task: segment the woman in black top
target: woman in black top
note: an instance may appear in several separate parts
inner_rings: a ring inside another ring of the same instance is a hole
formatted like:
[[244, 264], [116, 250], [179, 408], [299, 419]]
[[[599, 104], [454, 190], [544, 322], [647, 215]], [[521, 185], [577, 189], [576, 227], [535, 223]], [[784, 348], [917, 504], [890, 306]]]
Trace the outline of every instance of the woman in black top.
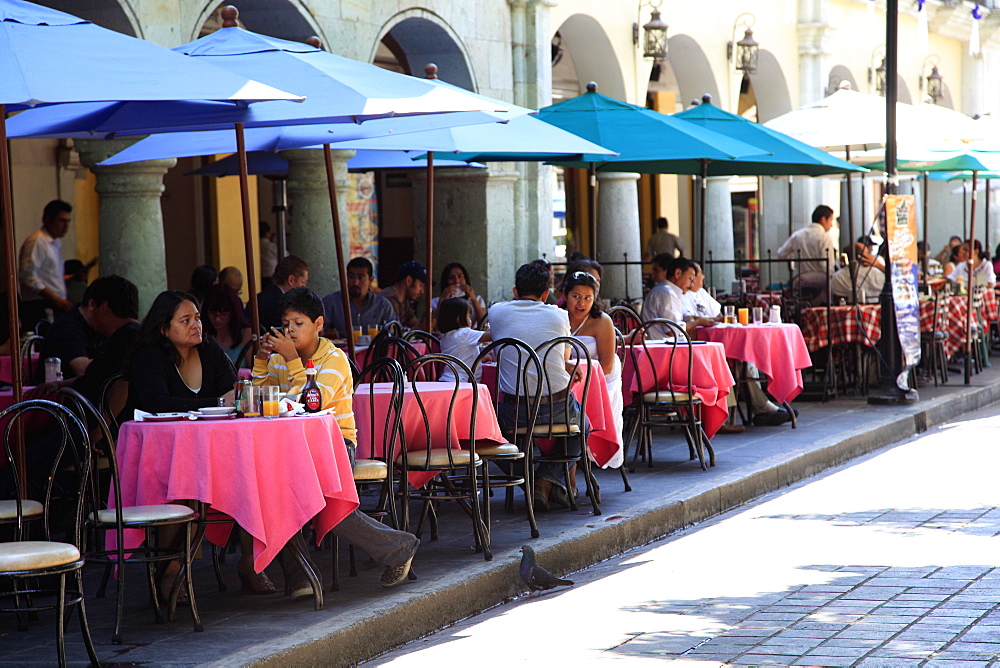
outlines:
[[[215, 405], [220, 396], [231, 400], [236, 374], [234, 367], [221, 347], [212, 340], [203, 338], [203, 330], [199, 310], [192, 296], [178, 291], [166, 291], [157, 296], [142, 323], [128, 372], [131, 406], [148, 412], [182, 412]], [[252, 544], [249, 535], [241, 529], [240, 535], [243, 554], [237, 569], [244, 589], [260, 593], [272, 593], [276, 588], [264, 573], [254, 573], [252, 567]], [[162, 595], [168, 593], [179, 572], [180, 562], [171, 562], [161, 573], [159, 587]], [[164, 535], [165, 526], [161, 531], [161, 540], [171, 544], [183, 537]]]
[[204, 339], [199, 310], [193, 297], [180, 291], [166, 291], [157, 296], [143, 321], [129, 368], [130, 402], [137, 409], [152, 412], [188, 411], [216, 405], [218, 397], [231, 396], [236, 376], [234, 368], [219, 345], [213, 341]]

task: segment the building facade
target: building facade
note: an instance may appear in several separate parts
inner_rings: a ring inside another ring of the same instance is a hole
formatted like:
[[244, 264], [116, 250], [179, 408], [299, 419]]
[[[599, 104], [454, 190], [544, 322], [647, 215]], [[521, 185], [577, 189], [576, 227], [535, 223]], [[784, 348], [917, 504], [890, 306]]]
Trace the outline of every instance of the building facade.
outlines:
[[[239, 0], [240, 21], [247, 29], [298, 42], [315, 35], [334, 53], [417, 76], [433, 61], [442, 79], [477, 92], [536, 109], [581, 93], [592, 80], [603, 94], [671, 114], [707, 94], [720, 107], [761, 123], [830, 93], [845, 81], [861, 92], [875, 92], [885, 43], [885, 0], [720, 0], [714, 3], [644, 0], [426, 0], [418, 5], [408, 0]], [[101, 273], [122, 273], [141, 286], [144, 304], [163, 288], [186, 288], [191, 269], [200, 264], [243, 266], [242, 231], [235, 179], [184, 176], [211, 158], [153, 162], [102, 168], [93, 166], [127, 141], [13, 140], [16, 235], [20, 243], [38, 224], [43, 203], [58, 196], [76, 205], [75, 225], [64, 245], [64, 257], [99, 258]], [[577, 250], [605, 261], [638, 260], [656, 217], [666, 216], [691, 253], [698, 254], [696, 182], [687, 176], [599, 174], [596, 228], [591, 222], [587, 173], [530, 163], [496, 163], [483, 170], [435, 170], [435, 267], [457, 260], [467, 266], [474, 287], [490, 300], [507, 299], [517, 265], [534, 258]], [[923, 4], [901, 0], [898, 97], [904, 102], [920, 103], [933, 67], [944, 77], [939, 103], [971, 115], [1000, 114], [1000, 13], [984, 5], [977, 21], [967, 0], [928, 0]], [[706, 184], [706, 247], [717, 259], [775, 250], [821, 201], [841, 212], [842, 179], [764, 179], [710, 178]], [[373, 223], [382, 285], [392, 283], [394, 268], [411, 257], [423, 261], [426, 226], [426, 175], [414, 170], [349, 177], [345, 167], [351, 151], [337, 152], [342, 219], [356, 226]], [[87, 18], [101, 25], [169, 47], [188, 42], [221, 26], [216, 0], [42, 0], [42, 4]], [[336, 289], [332, 228], [322, 160], [315, 150], [288, 151], [289, 250], [310, 262], [315, 289], [323, 293]], [[930, 246], [939, 247], [951, 233], [961, 234], [961, 195], [950, 194], [955, 185], [932, 185]], [[662, 60], [642, 57], [643, 27], [656, 7], [669, 27], [669, 50]], [[638, 296], [638, 272], [611, 267], [602, 286], [608, 297]], [[280, 188], [263, 178], [253, 180], [257, 218], [272, 221]], [[757, 69], [749, 74], [736, 68], [734, 47], [750, 28], [759, 45]], [[867, 221], [877, 207], [878, 178], [856, 186], [856, 217]], [[367, 205], [350, 206], [376, 193], [366, 224], [355, 218]]]

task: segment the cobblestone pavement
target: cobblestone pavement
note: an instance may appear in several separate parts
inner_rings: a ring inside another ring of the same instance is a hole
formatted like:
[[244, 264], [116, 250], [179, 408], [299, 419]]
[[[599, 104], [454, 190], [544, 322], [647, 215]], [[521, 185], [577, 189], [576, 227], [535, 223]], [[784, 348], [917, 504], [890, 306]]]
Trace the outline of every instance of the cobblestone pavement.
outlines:
[[696, 527], [573, 575], [575, 587], [534, 599], [523, 598], [396, 650], [371, 663], [390, 666], [437, 665], [450, 658], [484, 657], [489, 665], [514, 662], [537, 664], [560, 661], [649, 663], [700, 666], [737, 665], [858, 666], [1000, 666], [1000, 443], [1000, 408], [993, 407]]

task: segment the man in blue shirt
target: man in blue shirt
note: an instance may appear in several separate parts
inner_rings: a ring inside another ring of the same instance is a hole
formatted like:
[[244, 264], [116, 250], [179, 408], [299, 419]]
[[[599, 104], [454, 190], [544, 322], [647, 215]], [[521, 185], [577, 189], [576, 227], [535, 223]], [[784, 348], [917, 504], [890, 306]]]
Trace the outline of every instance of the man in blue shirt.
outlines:
[[[374, 269], [372, 263], [365, 257], [356, 257], [349, 262], [346, 269], [348, 293], [351, 307], [351, 321], [353, 326], [360, 326], [364, 329], [370, 326], [382, 326], [389, 322], [399, 320], [391, 304], [386, 298], [371, 291]], [[338, 336], [346, 337], [348, 334], [344, 320], [342, 302], [342, 291], [336, 291], [322, 298], [328, 326], [327, 334], [334, 338]]]

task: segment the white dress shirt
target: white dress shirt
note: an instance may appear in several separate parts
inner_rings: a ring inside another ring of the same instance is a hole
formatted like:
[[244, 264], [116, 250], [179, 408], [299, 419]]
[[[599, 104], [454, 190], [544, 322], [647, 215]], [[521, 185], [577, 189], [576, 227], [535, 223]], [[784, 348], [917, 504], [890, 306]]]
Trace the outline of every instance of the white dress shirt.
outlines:
[[19, 257], [19, 278], [22, 300], [27, 301], [42, 299], [41, 290], [47, 287], [54, 294], [62, 298], [66, 297], [66, 291], [63, 260], [61, 254], [61, 240], [52, 238], [43, 227], [28, 237], [22, 245]]
[[[975, 285], [991, 285], [996, 283], [996, 277], [994, 269], [991, 262], [981, 261], [979, 265], [973, 269], [973, 281]], [[964, 282], [968, 280], [968, 261], [964, 261], [959, 263], [947, 278], [951, 281], [956, 282], [960, 280]]]
[[830, 261], [827, 267], [822, 261], [814, 261], [802, 260], [799, 273], [807, 273], [811, 272], [826, 273], [830, 277], [834, 272], [834, 260], [837, 256], [835, 242], [820, 223], [812, 223], [806, 227], [797, 231], [778, 249], [778, 258], [793, 260], [799, 255], [804, 258], [818, 258], [829, 257]]
[[682, 298], [684, 306], [683, 317], [692, 317], [715, 318], [719, 316], [721, 312], [721, 304], [716, 300], [703, 288], [696, 291], [689, 291], [685, 293]]

